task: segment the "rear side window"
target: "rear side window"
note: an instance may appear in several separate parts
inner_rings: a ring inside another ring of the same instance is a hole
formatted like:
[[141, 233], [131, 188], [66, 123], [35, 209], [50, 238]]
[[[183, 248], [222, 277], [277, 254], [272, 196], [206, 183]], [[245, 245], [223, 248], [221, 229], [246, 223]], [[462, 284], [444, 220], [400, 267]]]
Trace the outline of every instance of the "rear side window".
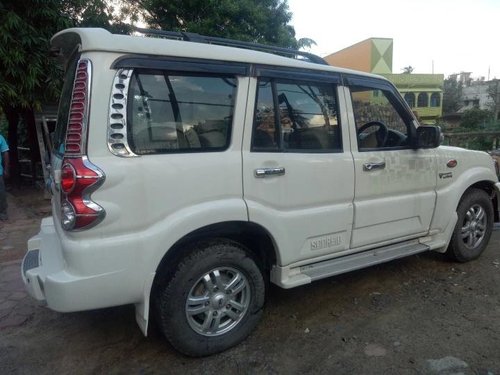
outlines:
[[330, 83], [282, 81], [267, 79], [259, 80], [252, 141], [252, 151], [325, 152], [342, 152], [335, 86]]
[[139, 71], [134, 72], [131, 81], [128, 98], [127, 113], [128, 127], [127, 131], [129, 144], [133, 152], [140, 155], [144, 154], [182, 152], [221, 151], [226, 149], [229, 145], [237, 82], [236, 78], [232, 77], [209, 75], [191, 75], [158, 71]]

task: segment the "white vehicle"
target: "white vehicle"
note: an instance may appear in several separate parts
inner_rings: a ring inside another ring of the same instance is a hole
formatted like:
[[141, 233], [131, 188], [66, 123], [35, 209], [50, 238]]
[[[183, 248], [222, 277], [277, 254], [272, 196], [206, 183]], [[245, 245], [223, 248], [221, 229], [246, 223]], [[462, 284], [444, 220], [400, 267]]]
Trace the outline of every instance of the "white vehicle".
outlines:
[[488, 244], [497, 211], [499, 183], [491, 157], [485, 153], [439, 146], [441, 135], [438, 127], [420, 126], [392, 83], [378, 76], [327, 66], [320, 58], [301, 52], [196, 35], [156, 31], [158, 38], [115, 35], [101, 29], [76, 29], [58, 32], [51, 43], [64, 59], [67, 73], [62, 94], [52, 156], [52, 217], [43, 219], [40, 234], [30, 239], [21, 270], [27, 289], [34, 298], [56, 311], [69, 312], [135, 303], [138, 326], [146, 334], [150, 317], [155, 316], [163, 333], [177, 350], [197, 357], [222, 351], [242, 341], [257, 324], [263, 309], [268, 281], [286, 288], [428, 250], [446, 252], [461, 263], [478, 257]]

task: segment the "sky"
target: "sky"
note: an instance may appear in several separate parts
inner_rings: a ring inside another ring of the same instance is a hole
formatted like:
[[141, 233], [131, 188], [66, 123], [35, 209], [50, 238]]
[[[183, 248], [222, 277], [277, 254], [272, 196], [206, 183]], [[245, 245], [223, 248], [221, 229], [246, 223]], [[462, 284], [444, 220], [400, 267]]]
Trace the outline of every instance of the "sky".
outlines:
[[288, 0], [289, 9], [294, 14], [290, 23], [295, 29], [297, 38], [309, 37], [317, 43], [309, 51], [323, 57], [371, 37], [393, 38], [393, 73], [401, 73], [403, 68], [411, 65], [414, 69], [413, 73], [432, 73], [433, 65], [435, 74], [441, 73], [447, 76], [454, 73], [471, 72], [474, 78], [484, 77], [492, 79], [500, 77], [500, 0]]

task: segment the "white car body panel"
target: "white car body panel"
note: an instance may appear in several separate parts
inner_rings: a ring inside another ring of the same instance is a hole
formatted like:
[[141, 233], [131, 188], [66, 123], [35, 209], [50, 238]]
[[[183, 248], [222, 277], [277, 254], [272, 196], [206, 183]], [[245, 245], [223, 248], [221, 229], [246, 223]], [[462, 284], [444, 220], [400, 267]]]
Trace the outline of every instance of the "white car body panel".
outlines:
[[[351, 247], [355, 248], [388, 240], [398, 240], [402, 237], [423, 235], [428, 232], [433, 214], [436, 196], [435, 150], [399, 150], [395, 151], [367, 152], [353, 152], [356, 172], [355, 205], [355, 219]], [[363, 164], [369, 161], [383, 161], [387, 164], [384, 170], [367, 171], [363, 170]]]

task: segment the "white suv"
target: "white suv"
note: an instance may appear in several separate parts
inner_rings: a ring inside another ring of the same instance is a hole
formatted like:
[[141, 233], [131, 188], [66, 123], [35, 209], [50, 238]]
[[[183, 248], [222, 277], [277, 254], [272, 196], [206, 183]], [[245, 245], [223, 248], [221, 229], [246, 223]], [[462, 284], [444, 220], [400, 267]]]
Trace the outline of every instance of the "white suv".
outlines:
[[420, 126], [392, 83], [378, 76], [328, 66], [318, 57], [301, 52], [190, 34], [160, 32], [157, 38], [115, 35], [101, 29], [67, 29], [55, 35], [51, 43], [65, 61], [66, 72], [52, 154], [52, 216], [43, 220], [40, 233], [29, 241], [21, 272], [30, 295], [56, 311], [69, 312], [135, 303], [137, 323], [146, 335], [150, 316], [156, 316], [161, 329], [174, 348], [194, 357], [219, 352], [241, 342], [256, 325], [263, 311], [268, 280], [287, 289], [319, 279], [428, 250], [446, 252], [458, 262], [477, 258], [487, 245], [497, 213], [498, 180], [492, 159], [486, 153], [439, 146], [441, 134], [438, 127]]

